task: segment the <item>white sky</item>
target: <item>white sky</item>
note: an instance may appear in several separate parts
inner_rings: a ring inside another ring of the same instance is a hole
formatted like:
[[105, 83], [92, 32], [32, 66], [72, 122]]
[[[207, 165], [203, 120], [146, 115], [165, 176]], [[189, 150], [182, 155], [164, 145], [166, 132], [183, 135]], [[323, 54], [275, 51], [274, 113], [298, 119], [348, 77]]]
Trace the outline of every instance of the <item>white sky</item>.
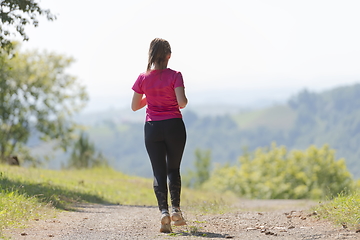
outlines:
[[189, 100], [204, 99], [209, 102], [226, 101], [225, 97], [236, 100], [237, 95], [248, 95], [248, 101], [264, 98], [273, 99], [290, 96], [306, 87], [311, 90], [328, 89], [332, 87], [360, 82], [360, 0], [300, 0], [225, 0], [221, 1], [189, 0], [176, 1], [168, 0], [104, 0], [100, 1], [60, 0], [42, 0], [40, 6], [49, 9], [59, 17], [55, 22], [49, 22], [44, 18], [40, 18], [39, 28], [27, 28], [30, 41], [22, 44], [25, 49], [44, 49], [73, 57], [77, 60], [69, 71], [78, 77], [87, 87], [91, 100], [88, 109], [92, 110], [102, 108], [129, 106], [132, 94], [131, 88], [139, 73], [145, 70], [147, 62], [147, 52], [151, 40], [157, 36], [170, 41], [173, 53], [168, 67], [182, 72]]

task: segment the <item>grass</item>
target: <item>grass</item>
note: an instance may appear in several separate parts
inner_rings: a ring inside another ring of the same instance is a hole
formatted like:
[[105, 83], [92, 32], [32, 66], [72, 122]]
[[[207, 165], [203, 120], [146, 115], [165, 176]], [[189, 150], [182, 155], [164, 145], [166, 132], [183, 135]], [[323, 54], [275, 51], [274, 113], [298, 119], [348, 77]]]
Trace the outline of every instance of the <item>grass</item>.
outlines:
[[360, 189], [348, 195], [341, 194], [337, 197], [330, 201], [325, 203], [322, 203], [317, 207], [315, 209], [319, 214], [320, 217], [330, 220], [337, 224], [350, 229], [360, 230]]
[[224, 213], [232, 211], [233, 209], [231, 206], [233, 202], [235, 202], [236, 198], [232, 195], [224, 195], [219, 200], [219, 196], [216, 196], [216, 194], [210, 193], [207, 192], [204, 196], [210, 197], [208, 196], [210, 195], [214, 195], [210, 198], [206, 199], [192, 198], [194, 197], [185, 198], [184, 205], [186, 206], [186, 210], [201, 214], [224, 214]]
[[[28, 220], [40, 218], [50, 218], [55, 216], [60, 210], [72, 210], [72, 206], [77, 203], [100, 203], [112, 204], [156, 206], [156, 200], [152, 186], [152, 179], [145, 178], [126, 175], [109, 168], [88, 169], [80, 170], [63, 170], [61, 171], [31, 168], [13, 167], [6, 165], [0, 165], [0, 237], [3, 229], [24, 226]], [[201, 211], [204, 213], [220, 213], [226, 210], [232, 198], [224, 195], [222, 199], [218, 194], [211, 192], [200, 191], [182, 188], [182, 207], [188, 211]]]
[[55, 211], [47, 205], [39, 202], [33, 197], [29, 197], [16, 191], [12, 192], [7, 192], [1, 189], [0, 194], [0, 238], [1, 236], [1, 230], [7, 227], [14, 227], [23, 226], [28, 220], [33, 219], [40, 219], [46, 217], [50, 218], [55, 216]]
[[[64, 170], [60, 171], [17, 167], [13, 167], [5, 165], [0, 165], [0, 238], [2, 237], [1, 232], [6, 228], [23, 227], [30, 219], [53, 218], [60, 210], [71, 210], [74, 203], [96, 203], [155, 206], [156, 202], [152, 187], [152, 179], [125, 175], [112, 169], [106, 168], [79, 170]], [[352, 229], [359, 229], [360, 223], [360, 190], [349, 195], [342, 194], [330, 201], [320, 204], [316, 209], [320, 217], [325, 218]], [[232, 194], [219, 194], [215, 192], [202, 191], [182, 188], [182, 206], [184, 210], [198, 214], [221, 214], [232, 210], [230, 206], [236, 199]]]
[[5, 166], [1, 166], [0, 171], [3, 172], [1, 180], [2, 189], [8, 192], [17, 191], [21, 194], [37, 199], [38, 202], [49, 203], [53, 206], [59, 209], [69, 209], [73, 203], [83, 202], [94, 203], [108, 203], [130, 205], [152, 205], [154, 200], [154, 195], [152, 191], [152, 180], [139, 177], [132, 177], [108, 168], [91, 169], [81, 170], [64, 170], [60, 171], [39, 169], [31, 169]]

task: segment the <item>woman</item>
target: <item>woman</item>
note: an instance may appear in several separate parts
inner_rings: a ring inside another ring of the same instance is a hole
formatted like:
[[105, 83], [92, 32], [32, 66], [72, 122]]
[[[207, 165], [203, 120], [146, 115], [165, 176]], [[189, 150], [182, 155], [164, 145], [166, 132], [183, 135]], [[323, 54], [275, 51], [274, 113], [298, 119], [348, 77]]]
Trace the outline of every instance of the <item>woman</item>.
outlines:
[[[165, 39], [155, 38], [150, 45], [147, 69], [145, 73], [140, 74], [132, 88], [134, 91], [132, 102], [132, 110], [136, 111], [147, 105], [146, 114], [146, 118], [144, 130], [145, 134], [145, 145], [151, 162], [154, 178], [154, 190], [157, 200], [159, 209], [161, 213], [161, 225], [160, 232], [168, 233], [172, 231], [171, 226], [171, 220], [174, 220], [174, 225], [178, 226], [186, 224], [180, 209], [180, 199], [181, 185], [180, 166], [185, 145], [186, 139], [186, 131], [182, 116], [180, 109], [184, 108], [188, 102], [185, 92], [182, 74], [167, 67], [171, 54], [171, 48], [169, 43]], [[172, 213], [170, 218], [168, 202], [168, 188], [169, 188], [172, 207]], [[167, 177], [169, 180], [169, 186], [167, 184]]]

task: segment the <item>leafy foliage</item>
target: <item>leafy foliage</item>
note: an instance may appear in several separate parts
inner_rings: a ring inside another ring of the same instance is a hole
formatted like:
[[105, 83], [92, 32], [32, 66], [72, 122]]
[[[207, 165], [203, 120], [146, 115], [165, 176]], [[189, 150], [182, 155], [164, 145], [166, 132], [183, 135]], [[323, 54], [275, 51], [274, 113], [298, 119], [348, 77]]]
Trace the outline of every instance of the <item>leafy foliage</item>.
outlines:
[[95, 148], [93, 143], [91, 143], [87, 135], [83, 132], [81, 132], [80, 136], [77, 142], [75, 142], [71, 156], [69, 160], [67, 168], [76, 168], [74, 169], [90, 168], [104, 166], [108, 167], [108, 163], [107, 161], [103, 156], [101, 152], [96, 152]]
[[52, 53], [33, 51], [24, 53], [17, 52], [16, 57], [10, 58], [8, 53], [0, 53], [0, 150], [0, 158], [3, 162], [5, 157], [17, 152], [26, 144], [29, 136], [36, 130], [43, 141], [55, 140], [59, 141], [60, 146], [65, 149], [71, 143], [71, 135], [77, 125], [71, 121], [72, 115], [83, 107], [87, 99], [85, 88], [78, 83], [76, 78], [66, 73], [65, 69], [69, 67], [73, 59]]
[[358, 167], [360, 152], [360, 122], [360, 83], [355, 85], [346, 87], [339, 87], [320, 94], [313, 93], [305, 90], [289, 100], [289, 104], [298, 114], [294, 128], [289, 133], [289, 139], [286, 143], [287, 146], [300, 148], [304, 148], [311, 144], [320, 145], [327, 143], [333, 148], [337, 150], [337, 154], [347, 160], [347, 164], [352, 173], [358, 177], [360, 176], [360, 168]]
[[10, 38], [18, 33], [20, 34], [24, 41], [27, 41], [29, 38], [25, 32], [25, 26], [30, 24], [37, 27], [39, 23], [38, 20], [38, 16], [42, 15], [46, 16], [48, 20], [52, 21], [57, 18], [48, 10], [42, 9], [36, 1], [32, 0], [0, 0], [0, 48], [11, 48], [12, 44]]
[[204, 182], [205, 182], [209, 179], [211, 170], [211, 152], [210, 150], [204, 151], [199, 150], [201, 149], [196, 149], [195, 154], [195, 159], [194, 163], [195, 171], [191, 170], [192, 169], [188, 170], [187, 174], [185, 174], [183, 178], [184, 180], [184, 185], [187, 187], [196, 188], [200, 188]]
[[334, 196], [343, 191], [350, 191], [354, 186], [353, 180], [345, 165], [345, 161], [342, 159], [335, 161], [335, 152], [326, 145], [319, 149], [314, 146], [310, 146], [307, 150], [303, 151], [295, 150], [288, 152], [285, 146], [277, 147], [274, 143], [270, 149], [262, 148], [257, 149], [254, 153], [247, 153], [240, 157], [238, 165], [227, 165], [217, 168], [213, 173], [210, 179], [205, 185], [206, 188], [235, 192], [238, 196], [250, 198], [271, 199], [323, 199], [329, 196]]

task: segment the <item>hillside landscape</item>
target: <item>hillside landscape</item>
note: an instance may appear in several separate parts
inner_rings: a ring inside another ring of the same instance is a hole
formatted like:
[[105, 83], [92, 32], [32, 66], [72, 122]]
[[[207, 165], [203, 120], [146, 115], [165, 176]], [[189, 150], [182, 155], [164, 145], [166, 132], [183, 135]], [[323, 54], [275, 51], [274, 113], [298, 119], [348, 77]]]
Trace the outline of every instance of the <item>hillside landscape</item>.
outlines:
[[[0, 239], [87, 239], [259, 239], [360, 239], [360, 44], [360, 32], [356, 31], [360, 18], [360, 2], [352, 0], [340, 3], [333, 1], [164, 1], [80, 1], [0, 0]], [[186, 127], [186, 145], [183, 123], [170, 119], [180, 112]], [[150, 117], [164, 122], [144, 123]]]
[[[292, 97], [285, 104], [279, 104], [259, 109], [244, 109], [239, 106], [225, 106], [213, 107], [212, 111], [204, 108], [189, 105], [187, 109], [183, 111], [184, 120], [187, 127], [188, 138], [183, 161], [183, 172], [193, 168], [194, 155], [196, 148], [205, 151], [210, 150], [212, 166], [216, 164], [235, 163], [245, 150], [252, 151], [260, 147], [270, 147], [272, 143], [285, 146], [290, 150], [295, 149], [303, 150], [312, 145], [320, 147], [326, 144], [336, 151], [336, 159], [345, 158], [347, 166], [356, 179], [360, 177], [360, 164], [358, 160], [360, 155], [360, 94], [360, 83], [348, 86], [344, 86], [318, 93], [307, 90], [302, 91]], [[80, 116], [76, 119], [86, 126], [86, 131], [98, 150], [102, 152], [114, 168], [129, 174], [151, 177], [151, 169], [143, 142], [143, 127], [144, 111], [134, 112], [130, 110], [112, 110]], [[58, 154], [55, 161], [49, 163], [49, 167], [58, 168], [61, 162], [66, 163], [66, 156]]]

